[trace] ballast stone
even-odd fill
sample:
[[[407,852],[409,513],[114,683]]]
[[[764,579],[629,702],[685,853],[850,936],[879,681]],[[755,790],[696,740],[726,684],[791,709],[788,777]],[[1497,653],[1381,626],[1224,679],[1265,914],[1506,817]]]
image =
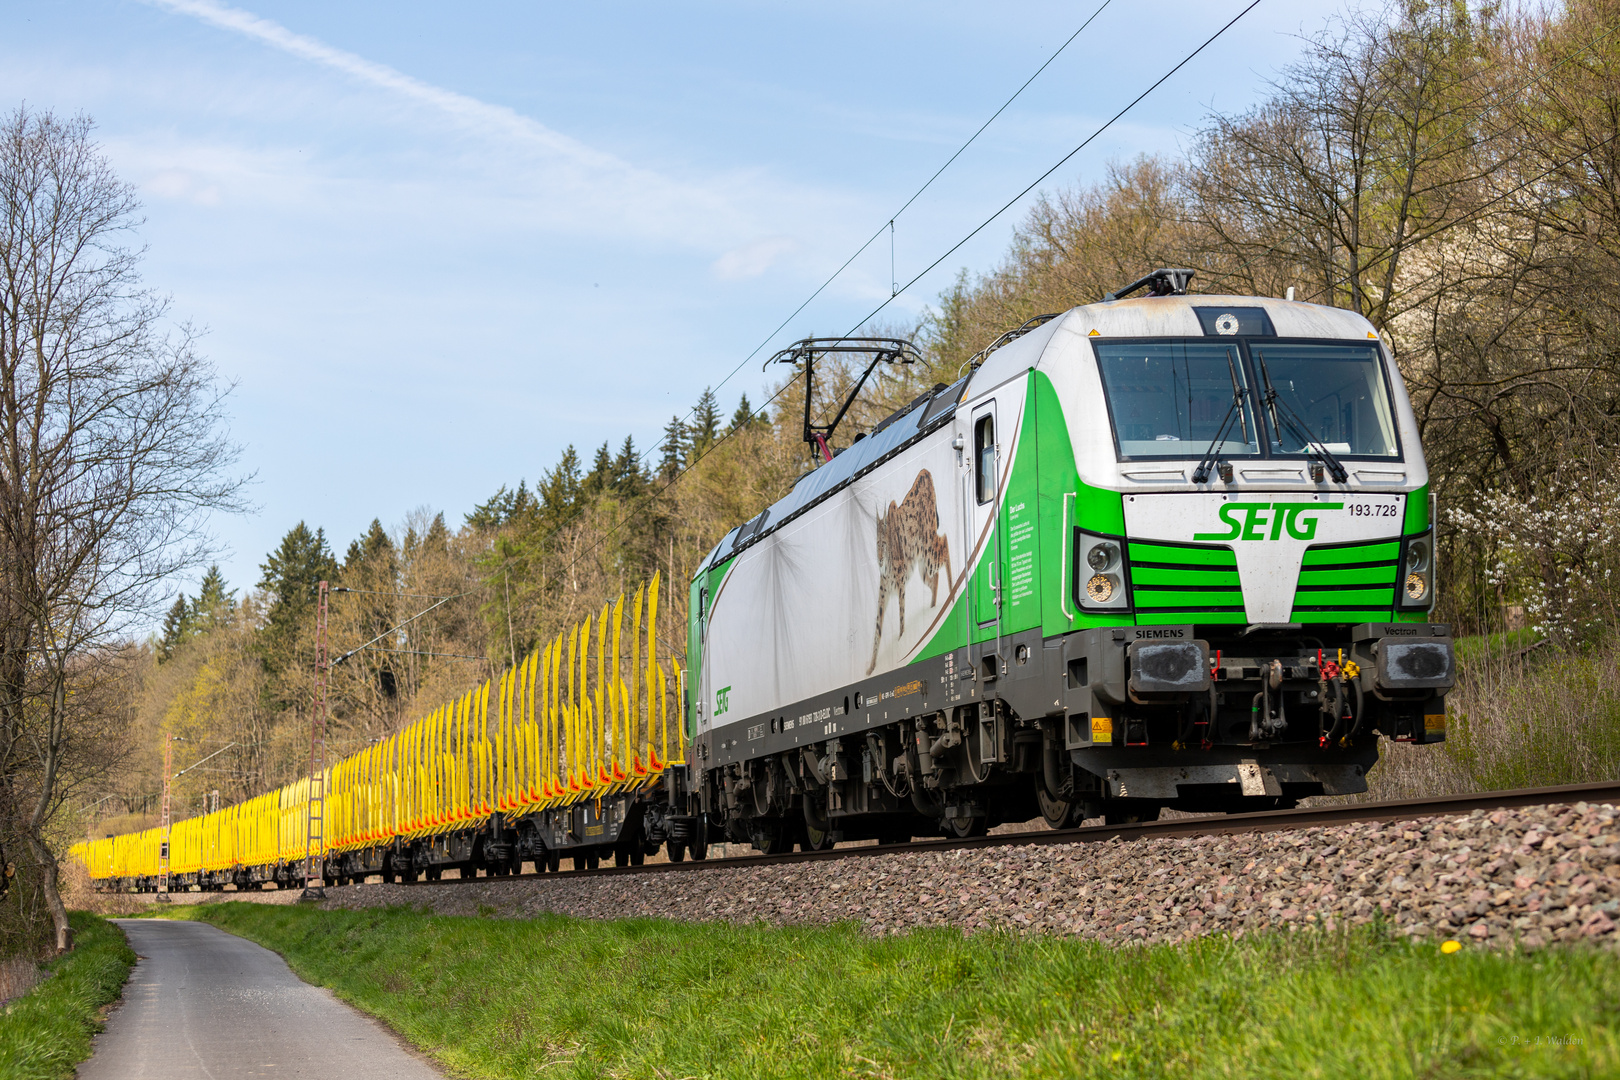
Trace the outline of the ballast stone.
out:
[[[835,861],[579,879],[561,876],[422,887],[377,884],[329,892],[323,907],[348,909],[402,903],[444,914],[524,917],[547,911],[587,918],[657,917],[750,924],[860,923],[867,932],[886,935],[931,926],[1066,935],[1115,944],[1178,942],[1213,933],[1241,934],[1291,927],[1356,925],[1379,918],[1413,939],[1460,938],[1489,947],[1535,948],[1583,940],[1620,948],[1620,815],[1613,806],[1581,803],[1570,806],[1529,807],[1387,823],[1370,822],[1268,833],[883,854]],[[276,901],[296,893],[223,893],[212,898]]]

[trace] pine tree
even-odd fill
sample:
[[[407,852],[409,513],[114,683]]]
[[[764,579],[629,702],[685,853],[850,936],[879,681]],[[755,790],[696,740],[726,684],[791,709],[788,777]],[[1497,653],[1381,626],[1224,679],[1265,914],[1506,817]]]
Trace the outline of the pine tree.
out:
[[[543,473],[537,489],[542,517],[551,528],[572,518],[579,506],[581,495],[581,483],[579,457],[574,447],[570,444],[555,467]]]
[[[386,556],[391,557],[394,551],[393,544],[377,518],[374,518],[368,529],[363,541],[362,550],[363,557],[368,561],[374,560]]]
[[[261,568],[263,573],[259,586],[270,598],[265,631],[270,663],[274,669],[285,663],[299,624],[313,608],[318,581],[336,579],[338,568],[321,529],[311,532],[301,520],[283,539]]]
[[[612,465],[611,484],[613,490],[624,497],[635,497],[644,491],[646,478],[632,436],[627,435]]]
[[[434,517],[423,540],[423,547],[427,550],[437,553],[448,553],[450,537],[443,513],[439,512]]]
[[[685,465],[687,454],[687,431],[678,416],[673,416],[663,432],[663,449],[658,470],[660,476],[666,480],[673,479]]]
[[[193,636],[224,624],[235,611],[235,590],[226,591],[224,579],[217,564],[210,567],[200,585],[198,597],[189,604],[187,631]]]
[[[744,393],[732,418],[729,427],[730,432],[737,432],[755,425],[759,420],[753,414],[753,409],[745,392]]]
[[[583,493],[589,496],[598,495],[608,488],[611,482],[614,463],[608,442],[604,441],[595,454],[592,467],[582,484]]]
[[[706,387],[694,410],[692,423],[689,425],[691,449],[694,456],[700,455],[712,445],[719,435],[720,427],[720,414],[718,400],[712,389]]]
[[[165,617],[161,636],[158,641],[157,650],[158,659],[160,663],[172,658],[175,650],[184,640],[189,613],[187,598],[182,592],[177,598]]]
[[[483,503],[475,504],[473,511],[464,517],[465,524],[477,532],[485,532],[500,528],[511,520],[518,493],[509,492],[504,483],[496,493]],[[521,484],[519,492],[523,491]]]

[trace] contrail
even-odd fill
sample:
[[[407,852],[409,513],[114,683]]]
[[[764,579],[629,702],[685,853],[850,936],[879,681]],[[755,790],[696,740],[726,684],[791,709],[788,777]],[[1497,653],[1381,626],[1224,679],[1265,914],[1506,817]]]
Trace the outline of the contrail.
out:
[[[272,20],[209,0],[144,0],[152,6],[195,18],[217,28],[246,36],[304,60],[338,71],[356,80],[438,109],[464,126],[482,134],[520,140],[594,168],[621,171],[636,171],[627,162],[585,145],[507,107],[493,104],[424,82],[395,69],[290,30]]]

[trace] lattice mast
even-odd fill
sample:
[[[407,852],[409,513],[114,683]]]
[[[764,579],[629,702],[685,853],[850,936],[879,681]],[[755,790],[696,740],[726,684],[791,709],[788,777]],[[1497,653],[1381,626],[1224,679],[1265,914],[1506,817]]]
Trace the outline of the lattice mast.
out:
[[[325,785],[324,767],[329,665],[327,655],[327,618],[329,583],[323,580],[318,585],[314,695],[312,713],[311,747],[305,867],[306,884],[300,899],[324,899],[321,867],[324,850],[324,807]]]
[[[166,731],[164,735],[163,780],[161,803],[161,817],[162,839],[160,847],[160,859],[157,903],[168,903],[171,836],[171,805],[172,751],[173,735]]]

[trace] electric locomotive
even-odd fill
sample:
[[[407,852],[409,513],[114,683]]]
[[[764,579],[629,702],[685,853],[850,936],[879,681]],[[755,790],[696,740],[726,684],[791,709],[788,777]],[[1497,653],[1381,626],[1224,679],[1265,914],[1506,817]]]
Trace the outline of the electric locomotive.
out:
[[[1187,294],[1191,270],[1159,270],[1100,302],[1030,321],[950,384],[936,387],[803,477],[788,496],[726,535],[691,581],[686,712],[692,794],[711,832],[773,852],[852,839],[900,840],[916,835],[970,835],[1039,814],[1056,828],[1099,816],[1113,823],[1157,818],[1161,808],[1229,812],[1291,807],[1305,797],[1365,792],[1381,736],[1413,743],[1441,742],[1456,663],[1449,627],[1435,623],[1434,507],[1417,427],[1399,371],[1372,325],[1351,311],[1269,298]],[[825,351],[810,343],[796,354],[808,370]]]

